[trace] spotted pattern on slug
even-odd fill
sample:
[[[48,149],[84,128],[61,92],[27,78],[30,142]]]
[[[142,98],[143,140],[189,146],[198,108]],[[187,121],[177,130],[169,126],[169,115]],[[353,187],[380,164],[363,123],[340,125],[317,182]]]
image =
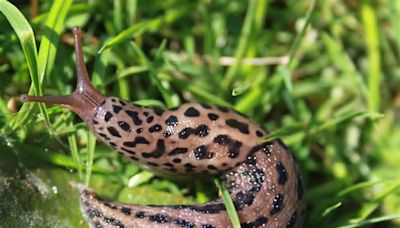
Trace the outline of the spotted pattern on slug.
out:
[[[234,204],[240,218],[242,227],[301,227],[301,222],[296,211],[301,211],[305,207],[302,199],[303,191],[303,186],[292,157],[280,140],[269,143],[258,143],[259,139],[268,135],[260,127],[244,116],[224,107],[200,104],[185,104],[172,110],[161,110],[157,108],[135,106],[124,101],[123,111],[115,112],[113,107],[122,102],[118,98],[112,97],[106,99],[102,106],[97,108],[93,118],[96,123],[92,125],[93,130],[100,139],[117,150],[131,161],[160,174],[170,176],[178,174],[184,175],[201,174],[220,174],[222,180],[232,196]],[[164,207],[147,206],[148,210],[143,210],[143,206],[133,206],[114,204],[115,210],[119,209],[122,216],[114,219],[121,221],[126,225],[130,224],[122,214],[135,214],[132,224],[150,225],[159,224],[175,227],[226,227],[229,222],[224,205],[221,199],[204,205],[184,205]],[[107,225],[102,217],[97,217],[96,222],[103,225]],[[89,204],[83,207],[94,209],[99,208],[97,204]],[[104,200],[97,198],[99,204],[104,204]],[[196,218],[207,222],[202,224]],[[137,129],[143,129],[138,134]],[[112,126],[121,126],[116,129]],[[108,128],[114,128],[111,132]]]
[[[23,102],[41,102],[62,104],[76,113],[87,123],[97,138],[101,140],[131,161],[162,175],[173,176],[218,175],[228,190],[238,214],[242,227],[302,227],[305,211],[303,183],[292,156],[284,144],[279,140],[261,143],[260,140],[269,134],[244,115],[225,107],[205,104],[187,104],[168,110],[157,108],[137,106],[115,97],[104,97],[91,84],[84,64],[79,27],[73,29],[77,59],[78,87],[71,95],[56,97],[47,97],[23,96]],[[199,205],[149,206],[129,205],[107,202],[85,187],[80,186],[81,206],[89,222],[92,227],[173,227],[190,228],[194,227],[209,228],[232,227],[222,199]]]
[[[216,174],[234,167],[247,156],[246,151],[250,151],[253,145],[256,145],[261,131],[264,136],[265,132],[253,122],[231,110],[223,107],[211,106],[205,107],[199,104],[185,104],[174,110],[161,111],[155,108],[135,106],[124,101],[125,105],[120,107],[120,99],[114,97],[106,99],[102,106],[97,108],[93,119],[97,124],[93,125],[93,129],[97,136],[109,145],[117,145],[114,147],[129,159],[139,163],[146,168],[148,164],[159,164],[151,169],[161,174],[172,175],[176,173],[187,174],[196,174],[205,173]],[[219,169],[222,163],[225,164],[223,170]],[[166,166],[159,162],[173,164]],[[138,133],[138,128],[143,129]],[[132,157],[132,151],[136,155]],[[253,126],[251,130],[249,126]]]
[[[278,175],[276,168],[277,161],[273,157],[279,157],[286,161],[292,161],[292,158],[277,141],[270,143],[266,143],[255,146],[249,152],[247,157],[244,162],[221,175],[223,183],[228,189],[231,195],[239,216],[242,227],[301,227],[301,221],[298,217],[298,211],[303,210],[304,206],[303,201],[297,197],[298,186],[298,182],[289,180],[297,180],[297,174],[296,168],[293,163],[287,162],[286,167],[288,181],[283,184],[279,184],[276,179]],[[161,224],[165,227],[230,227],[230,223],[222,200],[218,200],[202,205],[151,206],[139,206],[118,204],[108,202],[98,197],[92,192],[85,188],[81,188],[81,200],[85,210],[96,210],[103,214],[106,211],[112,211],[111,214],[115,215],[114,220],[123,221],[126,227],[134,226],[153,227]],[[92,219],[92,224],[97,223],[107,227],[108,224],[101,215]],[[129,211],[129,217],[125,216],[127,211]],[[132,217],[136,219],[127,219]]]

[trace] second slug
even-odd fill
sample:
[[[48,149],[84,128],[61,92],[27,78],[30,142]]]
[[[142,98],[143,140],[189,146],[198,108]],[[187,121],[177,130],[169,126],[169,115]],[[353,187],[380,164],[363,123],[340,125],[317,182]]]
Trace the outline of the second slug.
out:
[[[169,110],[135,105],[115,97],[104,97],[91,84],[84,62],[81,43],[81,33],[79,28],[73,28],[78,79],[76,90],[69,96],[45,96],[41,97],[22,95],[23,102],[43,102],[51,104],[60,104],[78,114],[89,126],[96,137],[133,162],[156,173],[169,176],[218,175],[230,193],[239,217],[242,227],[302,227],[305,205],[303,197],[303,188],[301,178],[293,158],[283,143],[279,140],[263,143],[258,142],[268,134],[254,122],[233,110],[219,106],[193,103],[183,105],[177,108]],[[232,227],[222,199],[199,205],[149,206],[129,205],[109,202],[99,197],[86,187],[81,187],[81,204],[88,221],[92,227],[200,227],[204,228],[219,227]]]

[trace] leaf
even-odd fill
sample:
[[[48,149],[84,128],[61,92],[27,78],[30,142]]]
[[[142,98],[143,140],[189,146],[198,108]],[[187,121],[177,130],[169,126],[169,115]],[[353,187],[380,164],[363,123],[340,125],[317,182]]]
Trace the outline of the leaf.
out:
[[[371,219],[367,219],[361,222],[355,224],[351,224],[342,226],[339,226],[339,228],[351,228],[365,226],[365,225],[377,223],[387,221],[398,219],[400,219],[400,214],[394,214],[392,215],[388,215],[377,217]]]
[[[147,182],[154,177],[154,174],[148,171],[143,171],[131,177],[128,183],[128,187],[133,187],[138,186],[142,184]]]
[[[99,53],[100,53],[118,43],[126,40],[134,38],[134,37],[139,35],[145,31],[148,27],[148,25],[149,25],[147,21],[143,21],[141,22],[136,24],[123,31],[113,38],[109,40],[103,45],[98,52]]]
[[[331,206],[326,209],[325,210],[322,215],[324,217],[330,213],[334,210],[340,207],[341,205],[342,207],[342,202],[339,202]]]
[[[10,3],[4,0],[0,0],[0,10],[6,17],[19,38],[28,66],[32,82],[31,88],[29,90],[29,94],[42,95],[42,88],[41,88],[46,68],[46,66],[52,66],[55,58],[56,47],[59,34],[62,29],[65,18],[72,1],[70,0],[65,1],[59,0],[54,2],[48,15],[45,25],[45,29],[38,57],[36,43],[32,29],[29,23],[18,9]],[[16,117],[11,122],[10,126],[15,129],[24,124],[30,116],[33,109],[31,104],[25,103],[21,108]],[[44,104],[37,103],[44,118],[46,124],[50,129],[50,121]]]
[[[227,189],[218,179],[214,179],[215,183],[222,194],[222,198],[224,202],[228,215],[234,228],[240,228],[240,221],[237,214],[236,210],[231,197],[228,190]]]

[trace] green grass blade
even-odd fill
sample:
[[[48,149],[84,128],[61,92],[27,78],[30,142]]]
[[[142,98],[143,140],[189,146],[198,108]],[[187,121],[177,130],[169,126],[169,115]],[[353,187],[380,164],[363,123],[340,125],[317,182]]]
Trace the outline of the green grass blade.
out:
[[[42,95],[41,86],[40,88],[39,80],[37,60],[37,49],[33,31],[29,23],[21,12],[13,5],[7,1],[3,0],[0,0],[0,10],[4,15],[8,21],[15,32],[19,40],[25,56],[27,62],[32,84],[29,90],[29,94],[35,93],[37,95]],[[32,104],[24,104],[21,108],[19,113],[16,116],[10,123],[11,128],[15,129],[22,125],[27,121],[32,110]],[[40,108],[45,117],[46,116],[43,105],[39,105]]]
[[[322,215],[324,217],[329,214],[333,211],[341,206],[342,206],[342,202],[339,202],[331,206],[326,209],[325,210]]]
[[[289,60],[288,65],[290,70],[293,70],[295,66],[294,64],[296,59],[296,54],[300,46],[301,42],[305,36],[305,34],[310,24],[311,18],[311,17],[313,14],[315,8],[316,2],[316,0],[312,0],[311,3],[310,7],[306,15],[304,24],[300,32],[295,38],[295,39],[290,49],[289,54]]]
[[[82,180],[82,168],[80,159],[79,154],[77,143],[76,135],[73,132],[72,134],[68,136],[68,140],[70,151],[71,149],[71,154],[75,163],[76,164],[80,180],[81,178]]]
[[[221,183],[219,179],[214,179],[215,183],[220,191],[222,195],[222,198],[224,202],[228,215],[234,228],[240,228],[240,221],[238,216],[234,205],[231,197],[226,187]]]
[[[380,93],[381,69],[381,59],[379,45],[379,34],[377,22],[377,17],[372,5],[371,1],[363,0],[361,6],[361,14],[365,32],[366,34],[365,38],[368,51],[369,72],[368,79],[368,103],[369,111],[374,112],[379,112],[381,94]]]
[[[41,42],[38,55],[38,59],[39,77],[40,83],[43,83],[44,78],[45,74],[50,72],[54,63],[58,44],[59,42],[61,32],[64,28],[64,22],[70,7],[72,3],[72,0],[58,0],[54,2],[49,13],[48,13],[43,34],[41,38]]]
[[[11,4],[5,1],[0,1],[0,6],[1,10],[9,21],[14,30],[19,38],[27,61],[30,74],[31,75],[32,85],[29,91],[29,95],[35,92],[36,95],[42,95],[41,86],[44,76],[47,64],[52,65],[55,58],[55,50],[58,41],[57,30],[59,35],[61,29],[70,5],[72,2],[71,0],[65,1],[55,1],[49,13],[45,24],[46,26],[39,53],[39,56],[37,53],[36,43],[34,39],[34,35],[29,23],[21,13]],[[31,114],[32,108],[32,104],[25,104],[21,107],[20,111],[11,123],[11,127],[15,129],[24,124]],[[47,111],[46,110],[44,104],[38,103],[39,107],[47,126],[50,127],[50,123]]]
[[[118,43],[126,40],[131,39],[136,36],[140,35],[142,33],[148,28],[149,24],[147,21],[143,21],[134,25],[123,31],[113,38],[109,40],[103,45],[98,52],[99,53],[100,53]]]
[[[41,89],[39,83],[38,77],[37,52],[36,44],[33,31],[29,23],[21,12],[13,5],[9,2],[4,0],[0,0],[0,10],[4,15],[7,19],[10,24],[17,35],[26,58],[33,85],[34,90],[36,95],[41,95]]]
[[[178,105],[176,101],[175,103],[174,97],[175,97],[171,91],[164,87],[162,83],[158,77],[157,76],[157,69],[162,66],[163,60],[163,54],[167,44],[166,40],[163,40],[161,44],[156,53],[155,61],[154,61],[153,65],[150,70],[150,74],[149,74],[152,81],[157,87],[161,94],[168,108],[174,107]]]
[[[143,100],[138,100],[133,103],[139,105],[143,106],[158,107],[160,107],[166,109],[165,104],[158,100],[152,99],[141,99]]]
[[[400,219],[400,214],[394,214],[392,215],[387,215],[374,218],[365,220],[362,222],[357,223],[355,224],[351,224],[338,227],[340,228],[352,228],[364,226],[381,222],[393,220],[397,220]]]
[[[154,174],[151,172],[147,171],[143,171],[139,173],[138,173],[131,177],[128,183],[128,187],[132,187],[141,185],[142,184],[147,182],[154,177]]]
[[[257,10],[256,6],[257,1],[253,0],[250,0],[248,6],[242,30],[239,38],[238,45],[235,52],[235,64],[231,65],[228,69],[225,74],[224,79],[222,82],[222,87],[226,89],[230,87],[241,66],[240,61],[241,63],[241,60],[244,56],[247,50],[248,44],[250,40],[252,28],[252,24],[254,23],[254,18]]]
[[[337,193],[338,196],[341,197],[342,197],[346,195],[355,191],[361,190],[361,189],[369,187],[378,185],[379,184],[387,182],[388,181],[380,180],[375,180],[373,181],[368,181],[355,184],[349,187],[344,189]]]
[[[93,161],[96,145],[96,139],[94,135],[90,132],[88,132],[87,135],[88,140],[86,150],[87,148],[87,158],[85,166],[86,170],[85,179],[85,184],[89,186],[91,174],[92,173]]]

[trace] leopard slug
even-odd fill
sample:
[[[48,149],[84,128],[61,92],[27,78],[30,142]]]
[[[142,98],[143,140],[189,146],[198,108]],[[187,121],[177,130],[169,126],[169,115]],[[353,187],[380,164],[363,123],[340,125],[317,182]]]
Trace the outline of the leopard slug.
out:
[[[104,97],[91,84],[83,58],[81,40],[81,32],[79,28],[73,28],[78,80],[76,90],[68,96],[22,96],[23,102],[43,102],[51,104],[60,104],[78,114],[87,124],[96,137],[133,162],[156,173],[169,176],[218,175],[230,193],[239,217],[242,227],[302,227],[305,208],[302,182],[292,155],[280,140],[260,143],[260,140],[268,134],[255,123],[237,112],[221,106],[192,103],[183,105],[175,109],[165,110],[158,108],[138,106],[116,97]],[[120,204],[107,201],[99,197],[92,191],[85,187],[80,187],[81,207],[91,227],[200,227],[204,228],[219,227],[232,227],[223,202],[219,199],[202,205],[146,206]]]

